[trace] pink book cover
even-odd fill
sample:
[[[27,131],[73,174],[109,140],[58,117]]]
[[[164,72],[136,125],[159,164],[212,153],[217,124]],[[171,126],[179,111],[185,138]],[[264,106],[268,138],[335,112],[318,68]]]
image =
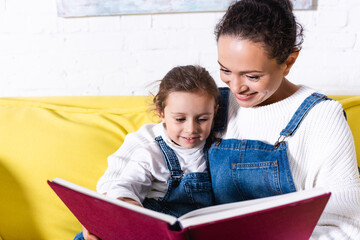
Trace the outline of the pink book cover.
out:
[[[88,195],[66,187],[56,183],[48,181],[50,186],[69,209],[82,225],[92,233],[104,240],[138,240],[142,239],[155,240],[162,240],[173,239],[168,235],[171,234],[169,223],[131,210],[97,198]],[[176,233],[182,236],[184,231]],[[185,239],[181,236],[177,239]]]
[[[298,240],[309,239],[330,197],[330,193],[326,192],[299,200],[273,207],[267,208],[262,207],[258,210],[237,215],[235,208],[238,203],[228,205],[224,212],[231,212],[230,217],[225,213],[225,217],[218,217],[220,210],[211,211],[211,209],[221,209],[223,205],[200,209],[204,213],[208,214],[201,217],[199,221],[195,220],[189,223],[185,219],[177,218],[125,203],[123,207],[116,204],[120,200],[109,200],[105,196],[97,197],[98,193],[89,194],[85,192],[79,191],[75,188],[55,181],[47,181],[50,186],[78,220],[83,225],[91,232],[104,240],[133,240],[137,239],[158,240],[217,240],[221,239],[232,240],[246,239],[257,240],[262,239],[266,240],[285,239]]]
[[[308,240],[312,233],[325,207],[330,196],[330,192],[310,199],[302,200],[268,209],[263,210],[209,223],[188,227],[189,239],[202,239],[213,240],[218,239],[237,240],[241,239],[256,240]]]

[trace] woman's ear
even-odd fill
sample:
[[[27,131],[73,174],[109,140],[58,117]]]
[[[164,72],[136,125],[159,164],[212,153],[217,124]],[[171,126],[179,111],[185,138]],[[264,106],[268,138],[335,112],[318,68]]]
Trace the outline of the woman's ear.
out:
[[[283,74],[285,76],[287,76],[289,73],[291,68],[296,61],[297,58],[299,54],[299,49],[294,49],[294,50],[289,56],[285,62],[284,64],[285,68]]]

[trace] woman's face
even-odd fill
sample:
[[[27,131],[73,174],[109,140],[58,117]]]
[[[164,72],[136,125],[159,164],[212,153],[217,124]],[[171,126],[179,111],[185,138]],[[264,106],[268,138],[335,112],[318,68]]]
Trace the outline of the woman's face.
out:
[[[284,87],[285,77],[293,64],[288,65],[286,61],[284,64],[278,64],[276,59],[269,59],[265,50],[260,43],[255,43],[248,40],[244,40],[230,36],[222,35],[218,41],[218,62],[220,66],[220,76],[222,81],[227,84],[235,96],[240,106],[245,107],[252,107],[266,105],[276,102],[285,98]]]

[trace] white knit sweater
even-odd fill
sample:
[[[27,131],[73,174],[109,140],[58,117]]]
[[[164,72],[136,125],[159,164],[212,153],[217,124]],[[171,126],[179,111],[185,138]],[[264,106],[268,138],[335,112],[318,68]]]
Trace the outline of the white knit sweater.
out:
[[[313,234],[311,239],[332,239],[336,240],[351,239],[360,240],[360,183],[352,134],[344,117],[342,106],[336,101],[327,100],[319,103],[312,108],[293,136],[287,138],[289,161],[297,191],[318,187],[322,187],[332,192],[330,200]],[[316,90],[305,87],[301,87],[295,94],[279,102],[265,106],[250,108],[241,108],[237,102],[233,94],[230,94],[229,105],[229,115],[227,128],[222,138],[226,139],[231,138],[260,140],[273,145],[280,136],[281,130],[285,128],[292,116],[305,98]]]
[[[356,161],[354,144],[351,132],[343,114],[342,106],[337,101],[323,101],[312,108],[294,135],[286,139],[289,147],[288,155],[295,184],[297,191],[318,187],[322,187],[332,192],[332,195],[311,239],[333,239],[337,240],[348,239],[360,240],[360,181]],[[247,139],[260,140],[272,144],[276,142],[282,129],[286,127],[292,116],[305,98],[315,91],[306,87],[301,87],[295,94],[279,102],[265,106],[250,108],[241,108],[232,93],[230,95],[229,104],[228,125],[226,131],[222,137],[227,138]],[[97,188],[99,192],[107,192],[113,183],[117,181],[132,152],[137,148],[148,141],[149,136],[144,136],[139,142],[121,148],[107,159],[109,166],[104,175],[99,181]]]

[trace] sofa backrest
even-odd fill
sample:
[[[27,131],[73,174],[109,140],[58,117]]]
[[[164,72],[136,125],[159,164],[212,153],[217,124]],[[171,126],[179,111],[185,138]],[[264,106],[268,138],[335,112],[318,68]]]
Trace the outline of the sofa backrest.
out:
[[[132,97],[102,97],[74,97],[0,98],[0,195],[0,238],[7,239],[73,239],[74,235],[81,230],[81,225],[45,182],[59,177],[95,191],[96,183],[107,167],[106,157],[115,152],[122,143],[127,133],[135,131],[144,124],[159,121],[148,109],[152,99],[142,96]],[[356,145],[358,162],[360,158],[360,96],[330,96],[343,104],[348,117],[348,121],[354,137]]]
[[[155,118],[147,110],[151,99],[144,97],[45,97],[41,98],[0,98],[0,185],[0,238],[7,239],[73,239],[74,235],[81,230],[81,225],[55,194],[45,181],[59,177],[94,190],[97,182],[107,167],[106,157],[115,152],[122,143],[127,133],[135,131],[144,124],[153,122]]]

